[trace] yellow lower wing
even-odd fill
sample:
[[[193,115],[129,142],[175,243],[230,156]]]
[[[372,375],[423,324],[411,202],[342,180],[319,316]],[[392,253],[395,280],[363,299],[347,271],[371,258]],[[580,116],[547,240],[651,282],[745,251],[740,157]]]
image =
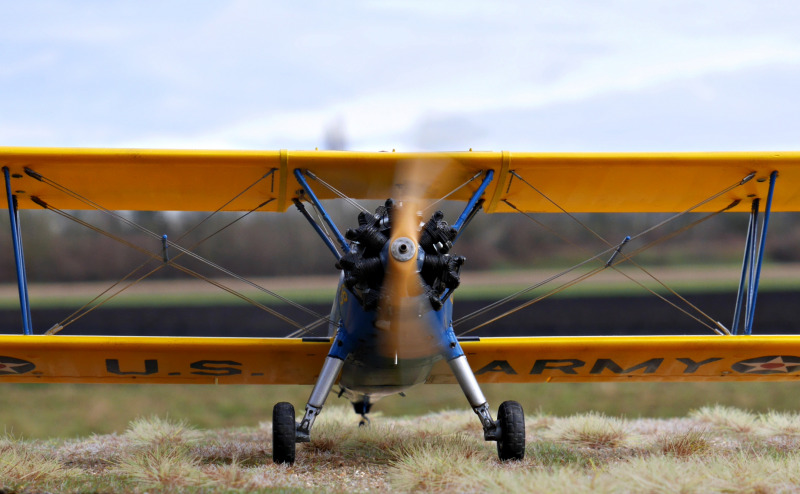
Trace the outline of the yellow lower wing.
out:
[[[297,339],[44,336],[0,335],[0,382],[148,383],[247,384],[313,384],[331,344],[324,339],[309,341]],[[480,383],[503,383],[621,381],[715,381],[794,380],[800,377],[800,336],[711,336],[707,337],[578,337],[486,338],[461,344]],[[428,383],[455,383],[447,364],[439,362],[430,376]]]

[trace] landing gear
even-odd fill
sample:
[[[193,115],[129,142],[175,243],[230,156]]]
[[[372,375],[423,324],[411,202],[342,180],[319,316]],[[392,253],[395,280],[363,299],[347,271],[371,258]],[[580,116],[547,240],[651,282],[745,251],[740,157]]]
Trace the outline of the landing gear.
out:
[[[292,404],[285,402],[280,402],[275,405],[273,409],[273,462],[277,464],[293,464],[295,460],[296,446],[296,434],[295,411]]]
[[[498,415],[497,424],[500,430],[497,445],[498,456],[501,461],[514,460],[520,460],[524,458],[525,448],[525,435],[524,414],[521,405],[515,401],[506,401],[501,404],[498,410]]]
[[[305,410],[304,416],[299,423],[295,423],[295,414],[294,407],[289,403],[283,402],[276,404],[273,410],[273,463],[285,463],[292,464],[295,460],[296,442],[310,442],[310,431],[316,418],[321,411],[325,401],[343,365],[343,360],[328,356],[322,370],[313,389]]]
[[[474,411],[482,422],[485,441],[497,441],[498,456],[501,461],[514,460],[520,460],[524,457],[525,447],[525,433],[523,409],[519,403],[512,401],[503,402],[498,411],[498,421],[493,420],[489,410],[489,406],[467,361],[463,354],[448,361],[448,362],[457,380]]]

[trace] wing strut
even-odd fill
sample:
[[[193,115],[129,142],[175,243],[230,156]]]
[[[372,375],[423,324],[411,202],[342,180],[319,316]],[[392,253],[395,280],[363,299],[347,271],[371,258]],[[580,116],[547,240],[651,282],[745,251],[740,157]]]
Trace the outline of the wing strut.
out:
[[[744,333],[748,335],[752,334],[756,302],[765,247],[767,233],[773,198],[775,182],[778,175],[778,171],[773,171],[770,175],[770,185],[761,227],[761,238],[757,239],[758,222],[760,198],[753,198],[743,259],[741,276],[737,293],[737,297],[732,327],[733,333],[738,335],[743,302],[744,306]]]
[[[294,174],[298,182],[309,199],[317,210],[321,214],[324,221],[331,229],[344,252],[349,252],[349,245],[344,237],[338,229],[332,219],[322,205],[316,195],[310,187],[308,183],[303,176],[303,171],[299,169],[295,169]]]
[[[494,171],[489,168],[479,188],[474,192],[459,218],[453,226],[456,230],[460,231],[467,221],[473,217],[475,213],[473,211],[476,204],[483,194],[485,190],[494,177]]]
[[[19,216],[16,196],[12,195],[9,167],[3,167],[8,205],[13,246],[16,268],[19,294],[23,325],[23,334],[28,335],[33,334],[31,317],[30,304],[28,293],[27,279],[22,242],[19,225]]]
[[[292,200],[295,206],[314,229],[334,256],[336,257],[337,261],[341,259],[342,255],[337,249],[333,242],[327,234],[308,212],[305,207],[299,199],[293,198]]]

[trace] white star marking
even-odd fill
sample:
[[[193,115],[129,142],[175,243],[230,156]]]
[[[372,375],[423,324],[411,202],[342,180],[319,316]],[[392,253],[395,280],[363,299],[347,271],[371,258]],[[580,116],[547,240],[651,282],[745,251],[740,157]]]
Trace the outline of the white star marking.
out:
[[[28,363],[16,363],[0,362],[0,373],[5,373],[18,374],[20,373],[14,369],[17,367],[31,365]]]
[[[789,367],[795,367],[800,366],[800,363],[792,362],[785,362],[781,356],[778,356],[767,362],[753,363],[740,363],[740,364],[751,368],[745,371],[745,373],[751,373],[761,371],[769,371],[781,373],[789,373]]]

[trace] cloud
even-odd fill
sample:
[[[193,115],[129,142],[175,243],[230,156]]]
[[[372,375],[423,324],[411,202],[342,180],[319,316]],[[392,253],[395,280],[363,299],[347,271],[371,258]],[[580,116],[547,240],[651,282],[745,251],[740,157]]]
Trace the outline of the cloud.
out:
[[[448,128],[447,122],[475,130],[468,137],[496,148],[508,147],[505,121],[515,115],[572,110],[583,105],[588,113],[599,101],[613,99],[621,106],[644,98],[688,97],[669,89],[684,83],[694,98],[717,102],[710,111],[754,96],[716,89],[723,76],[739,80],[772,67],[798,65],[800,46],[793,3],[750,10],[747,3],[593,2],[561,3],[548,2],[356,2],[346,6],[317,2],[302,6],[253,2],[103,4],[77,2],[67,7],[54,3],[49,10],[15,5],[0,23],[0,40],[16,49],[0,72],[0,128],[20,127],[3,138],[31,144],[179,146],[249,148],[322,146],[325,130],[333,118],[342,117],[351,146],[361,149],[436,148],[436,135],[442,136],[441,147],[460,142]],[[689,126],[668,131],[703,133]]]

